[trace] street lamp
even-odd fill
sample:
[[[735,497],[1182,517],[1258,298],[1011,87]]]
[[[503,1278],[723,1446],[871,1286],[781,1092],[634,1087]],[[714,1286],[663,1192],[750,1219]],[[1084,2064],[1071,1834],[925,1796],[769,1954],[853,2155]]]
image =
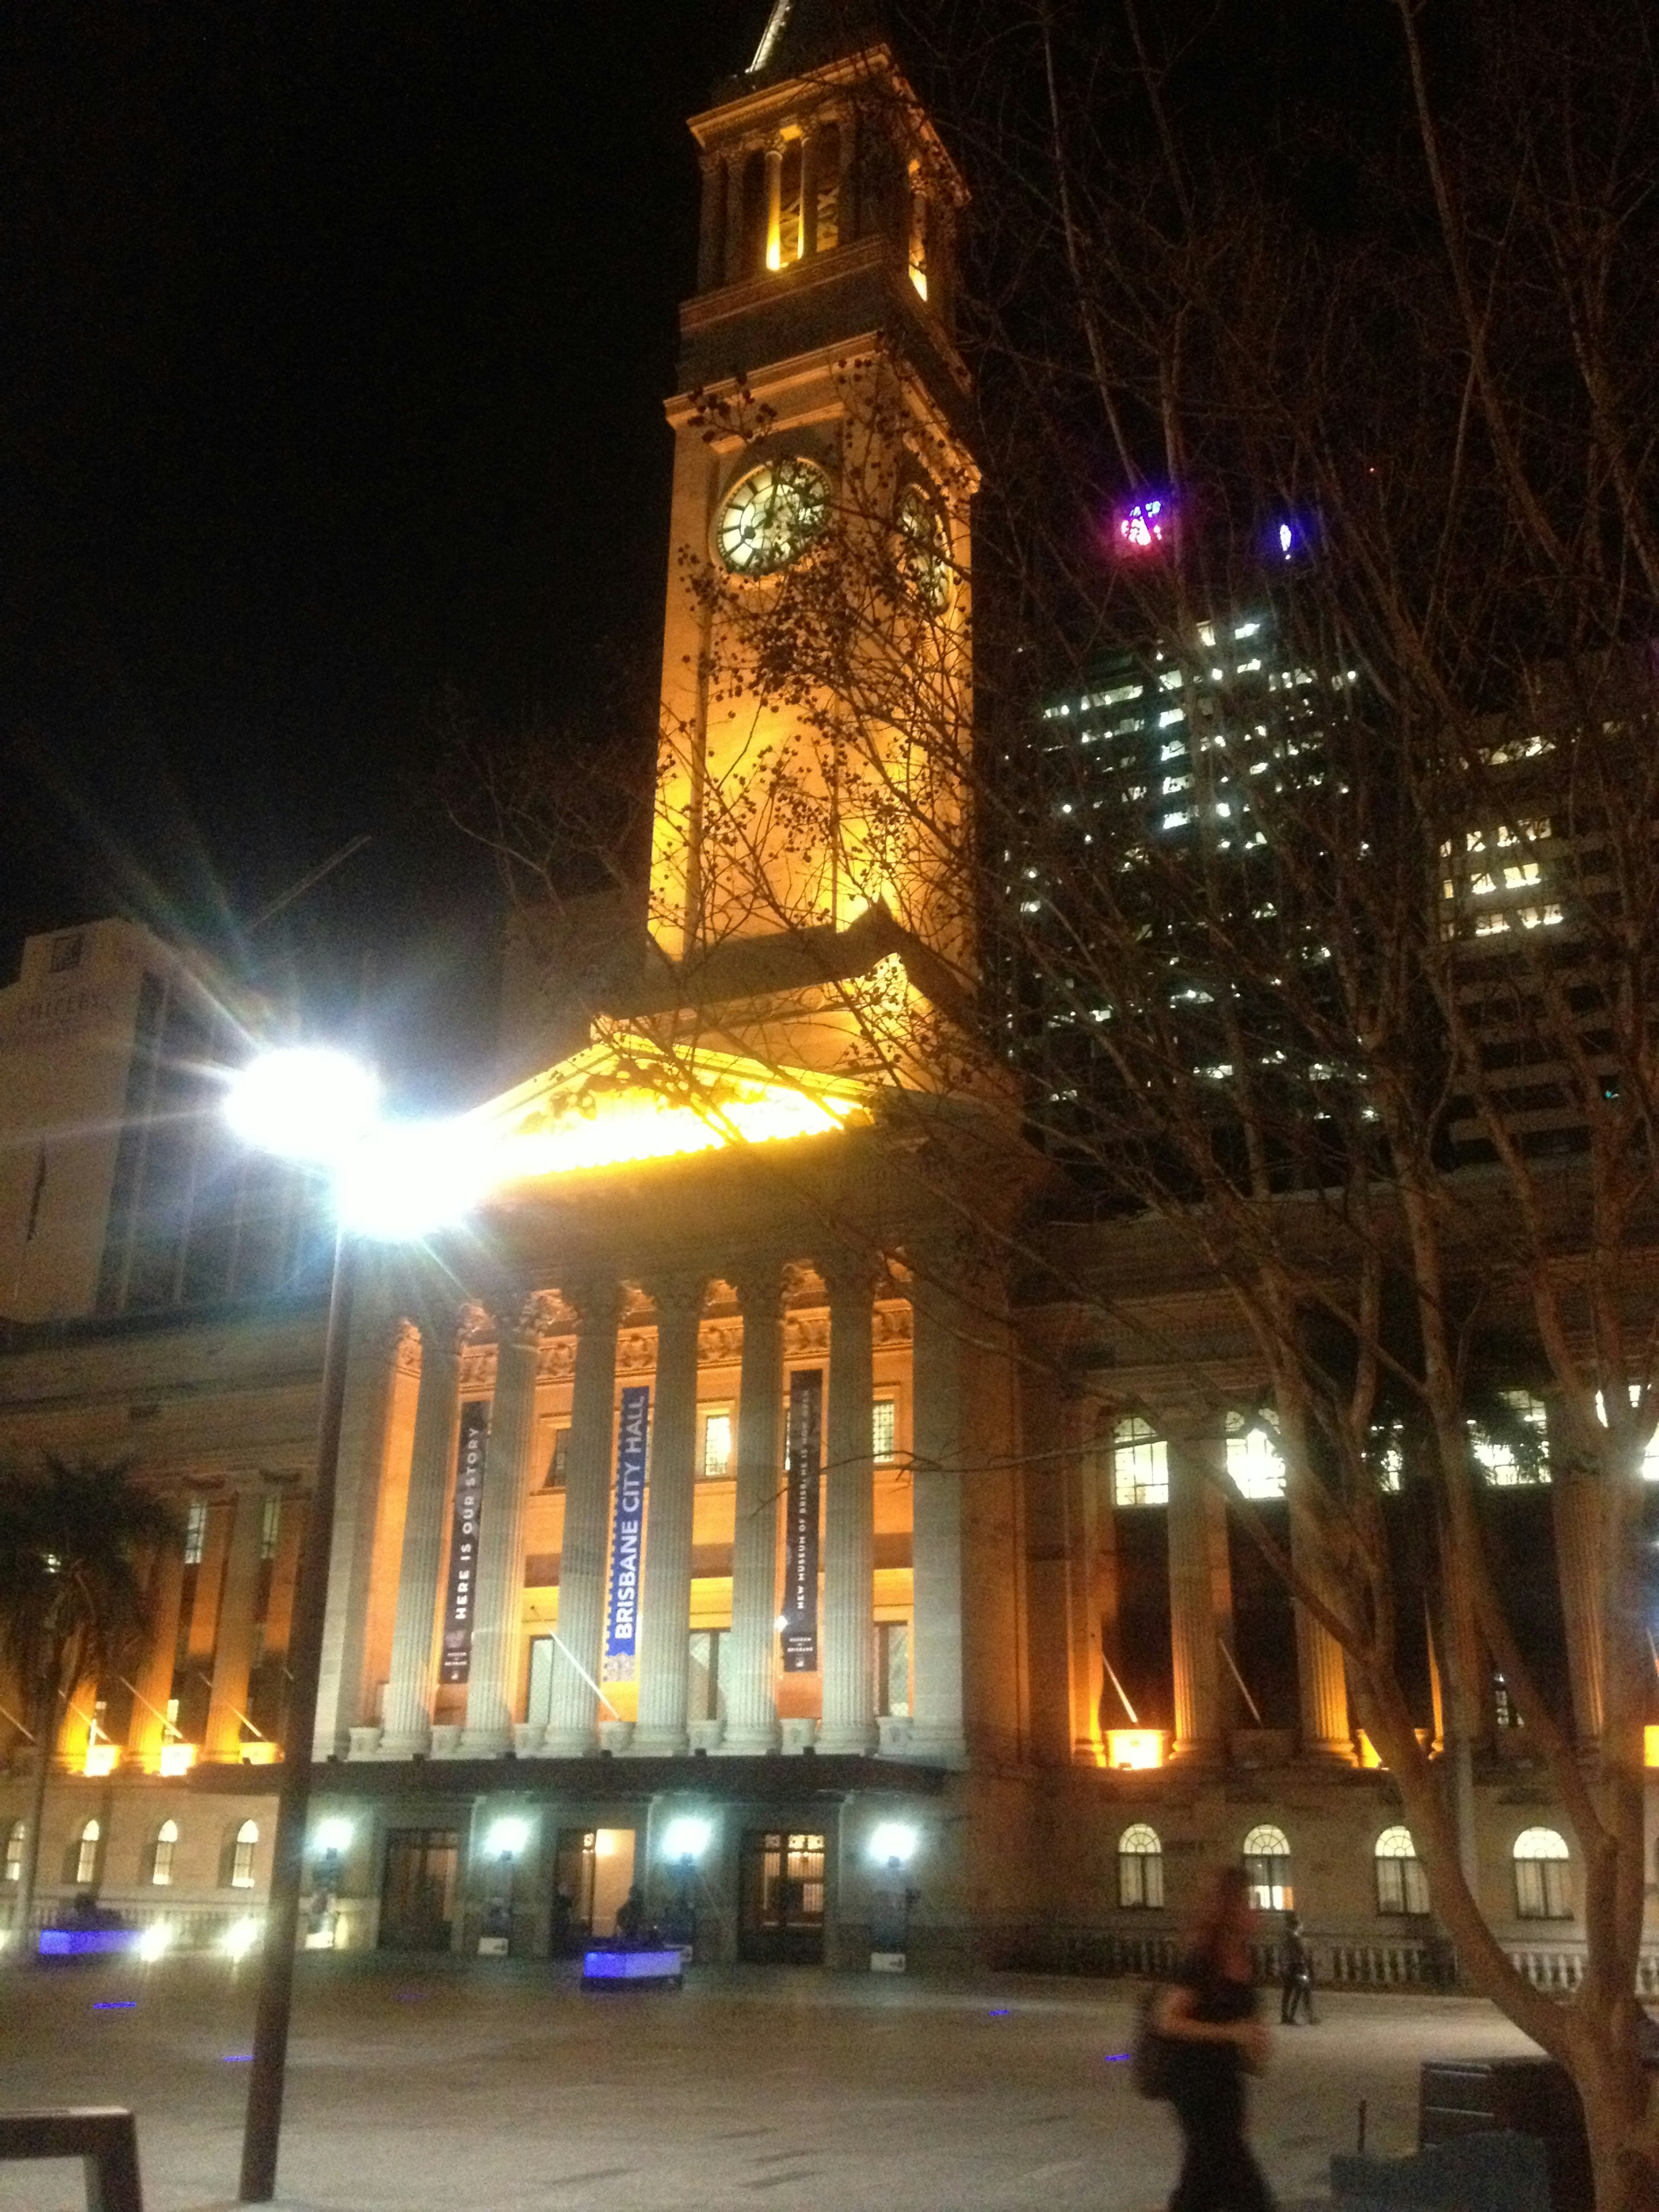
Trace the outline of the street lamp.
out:
[[[316,1889],[310,1924],[310,1939],[320,1948],[332,1948],[335,1942],[337,1915],[335,1899],[341,1885],[341,1861],[351,1841],[353,1827],[349,1820],[337,1816],[320,1821],[314,1835],[319,1858]]]
[[[528,1844],[532,1824],[520,1816],[498,1818],[491,1826],[485,1841],[485,1856],[495,1864],[496,1895],[486,1902],[478,1948],[480,1956],[507,1956],[510,1952],[514,1863]]]
[[[483,1191],[483,1169],[471,1184],[459,1173],[439,1174],[436,1164],[465,1158],[456,1124],[428,1124],[414,1133],[380,1121],[379,1079],[349,1055],[331,1048],[304,1046],[263,1054],[229,1080],[224,1103],[226,1119],[246,1143],[323,1174],[331,1184],[336,1225],[313,1486],[299,1565],[289,1647],[290,1699],[264,1941],[239,2191],[241,2203],[269,2203],[275,2190],[304,1860],[312,1761],[354,1290],[353,1245],[357,1236],[386,1238],[416,1236],[454,1218]]]
[[[692,1815],[680,1815],[670,1821],[663,1835],[663,1856],[677,1866],[678,1875],[670,1932],[672,1940],[694,1952],[696,1942],[696,1887],[697,1866],[714,1833],[711,1824],[707,1819]]]
[[[907,1963],[908,1911],[917,1895],[908,1885],[906,1871],[921,1840],[916,1827],[908,1823],[885,1820],[872,1830],[868,1848],[871,1859],[884,1869],[885,1878],[878,1887],[872,1921],[871,1967],[875,1972],[903,1972]]]

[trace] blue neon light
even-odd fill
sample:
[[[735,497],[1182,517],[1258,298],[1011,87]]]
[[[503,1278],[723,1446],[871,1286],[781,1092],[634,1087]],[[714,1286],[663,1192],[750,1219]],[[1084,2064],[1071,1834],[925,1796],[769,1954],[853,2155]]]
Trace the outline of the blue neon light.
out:
[[[137,1931],[122,1929],[40,1929],[38,1942],[39,1954],[46,1958],[117,1953],[133,1948],[137,1940]]]
[[[583,1954],[583,1979],[586,1981],[641,1981],[679,1978],[684,1963],[678,1948],[647,1950],[592,1949]]]

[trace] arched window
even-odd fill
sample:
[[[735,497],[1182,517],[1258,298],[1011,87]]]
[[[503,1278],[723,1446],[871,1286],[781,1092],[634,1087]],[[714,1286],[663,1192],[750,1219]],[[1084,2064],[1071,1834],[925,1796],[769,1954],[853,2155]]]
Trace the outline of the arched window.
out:
[[[1290,1843],[1283,1831],[1273,1826],[1263,1824],[1250,1830],[1243,1840],[1242,1854],[1252,1909],[1261,1911],[1289,1911],[1294,1906]]]
[[[84,1887],[94,1883],[97,1873],[100,1840],[101,1832],[99,1822],[94,1819],[87,1821],[80,1832],[75,1879],[77,1886]]]
[[[1513,1845],[1517,1917],[1556,1919],[1571,1918],[1572,1911],[1569,1869],[1570,1852],[1563,1836],[1550,1828],[1533,1827],[1522,1832]]]
[[[159,1829],[154,1844],[150,1880],[155,1886],[166,1886],[172,1884],[173,1856],[179,1836],[178,1823],[169,1819]]]
[[[1167,1504],[1170,1495],[1166,1445],[1148,1421],[1138,1416],[1126,1416],[1116,1420],[1111,1432],[1114,1504],[1119,1507]]]
[[[11,1823],[7,1833],[3,1868],[3,1880],[7,1882],[21,1882],[27,1824],[21,1818]]]
[[[248,1888],[254,1887],[254,1858],[258,1839],[258,1824],[249,1819],[238,1828],[234,1848],[231,1873],[231,1887]]]
[[[1163,1856],[1160,1838],[1150,1826],[1136,1823],[1125,1830],[1118,1841],[1118,1881],[1120,1906],[1127,1909],[1158,1909],[1164,1905]]]
[[[1374,1856],[1378,1913],[1388,1914],[1425,1915],[1431,1911],[1426,1881],[1410,1831],[1401,1825],[1386,1828],[1375,1843]]]

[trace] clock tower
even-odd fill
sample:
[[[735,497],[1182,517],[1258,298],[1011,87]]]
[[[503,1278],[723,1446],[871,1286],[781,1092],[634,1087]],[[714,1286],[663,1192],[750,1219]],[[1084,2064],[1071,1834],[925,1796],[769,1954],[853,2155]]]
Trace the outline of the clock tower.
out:
[[[828,1075],[882,1066],[887,1080],[927,1091],[945,1080],[927,1046],[971,988],[973,955],[963,854],[971,701],[969,504],[977,480],[965,437],[967,375],[954,343],[955,238],[963,183],[884,40],[863,12],[828,0],[776,0],[750,68],[692,123],[703,176],[697,292],[682,307],[681,391],[667,407],[676,441],[650,915],[653,955],[641,1016],[681,1041]]]

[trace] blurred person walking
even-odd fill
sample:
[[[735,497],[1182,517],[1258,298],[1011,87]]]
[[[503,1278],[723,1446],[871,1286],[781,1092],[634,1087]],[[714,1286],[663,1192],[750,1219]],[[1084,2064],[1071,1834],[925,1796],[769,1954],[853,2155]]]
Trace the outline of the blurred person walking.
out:
[[[1164,2093],[1174,2106],[1182,2130],[1185,2155],[1169,2212],[1273,2212],[1273,2197],[1244,2138],[1245,2072],[1261,2072],[1268,2051],[1267,2031],[1258,2017],[1249,1941],[1251,1922],[1248,1885],[1242,1868],[1229,1865],[1214,1875],[1195,1933],[1194,1947],[1155,2008],[1152,2025],[1165,2044],[1162,2059]]]
[[[1311,1949],[1304,1936],[1298,1916],[1293,1911],[1286,1914],[1281,1993],[1281,2025],[1295,2025],[1299,2008],[1304,2010],[1307,2024],[1314,2025],[1313,1995],[1313,1960]]]

